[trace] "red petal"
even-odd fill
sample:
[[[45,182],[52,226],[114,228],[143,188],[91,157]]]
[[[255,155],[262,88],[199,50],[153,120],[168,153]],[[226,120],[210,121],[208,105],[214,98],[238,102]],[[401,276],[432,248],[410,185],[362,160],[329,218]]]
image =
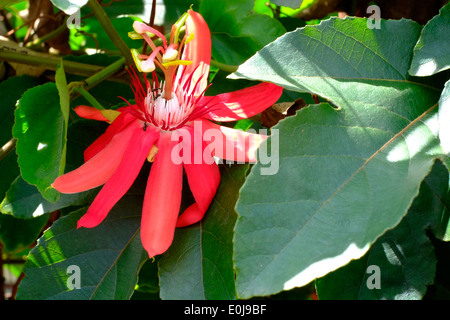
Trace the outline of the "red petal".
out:
[[[183,148],[191,148],[190,157],[187,162],[185,160],[184,167],[190,188],[196,202],[186,209],[179,217],[177,223],[176,227],[184,227],[200,221],[205,214],[211,202],[215,195],[220,182],[220,174],[219,169],[208,149],[205,150],[206,144],[201,141],[195,142],[191,141],[190,145],[183,145]],[[200,163],[196,163],[194,146],[202,146],[201,149],[202,155]],[[202,136],[190,134],[196,139],[202,139]],[[192,127],[190,130],[193,133]]]
[[[125,128],[134,120],[136,120],[136,118],[128,112],[122,112],[109,126],[106,131],[87,148],[84,152],[84,158],[86,162],[90,159],[103,149],[111,140],[114,136]]]
[[[221,159],[240,162],[257,162],[256,152],[263,141],[267,139],[267,135],[256,134],[218,125],[206,120],[198,120],[193,122],[193,127],[200,127],[197,131],[201,129],[203,138],[207,143],[213,155]]]
[[[205,108],[206,115],[203,117],[211,120],[220,121],[234,121],[240,119],[248,118],[257,114],[263,111],[274,104],[278,100],[282,93],[283,88],[271,83],[264,82],[257,85],[228,93],[220,94],[216,96],[203,96],[197,103],[196,108]]]
[[[171,141],[171,133],[161,135],[157,145],[159,149],[154,162],[152,165],[145,193],[143,208],[141,228],[141,240],[150,257],[164,253],[172,243],[177,219],[180,208],[182,188],[182,165],[174,163],[171,158],[172,150],[179,141]]]
[[[199,13],[189,10],[189,15],[186,21],[186,35],[194,34],[194,38],[185,46],[182,59],[192,61],[193,63],[187,66],[180,66],[177,76],[177,83],[183,87],[187,80],[190,82],[187,91],[191,93],[189,89],[195,89],[194,96],[196,97],[206,89],[207,85],[209,69],[211,57],[211,36],[209,28],[202,16]],[[196,85],[199,80],[200,84]]]
[[[82,106],[78,106],[74,109],[78,116],[88,119],[102,121],[108,122],[109,120],[105,117],[103,115],[100,110],[89,106],[80,105]]]
[[[117,202],[129,189],[139,173],[144,162],[151,148],[158,137],[158,132],[154,131],[149,128],[145,131],[140,127],[136,127],[134,131],[127,149],[117,169],[98,194],[86,213],[78,222],[78,227],[95,227],[104,219],[112,208]]]
[[[57,191],[64,193],[77,193],[97,187],[107,182],[108,180],[118,167],[127,148],[127,146],[136,128],[141,125],[136,121],[114,136],[106,147],[84,164],[78,168],[57,178],[52,185]]]

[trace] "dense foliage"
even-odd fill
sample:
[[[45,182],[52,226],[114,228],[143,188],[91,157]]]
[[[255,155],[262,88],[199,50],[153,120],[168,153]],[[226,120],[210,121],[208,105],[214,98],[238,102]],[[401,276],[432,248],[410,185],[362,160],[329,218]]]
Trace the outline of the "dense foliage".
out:
[[[131,0],[95,1],[47,0],[35,1],[1,0],[0,78],[0,226],[2,298],[33,299],[245,299],[264,297],[278,299],[445,299],[450,297],[449,157],[450,147],[450,5],[443,1],[426,16],[393,16],[394,8],[383,1],[369,11],[356,1],[319,1],[271,0],[173,0],[167,1]],[[203,220],[186,228],[177,228],[172,246],[164,254],[149,258],[140,241],[142,199],[151,163],[146,163],[134,184],[101,224],[94,228],[77,228],[77,222],[98,194],[98,188],[75,194],[61,194],[51,186],[57,177],[83,164],[83,151],[106,130],[107,124],[80,118],[73,110],[79,105],[116,110],[135,98],[125,68],[134,64],[130,49],[141,48],[144,42],[128,37],[134,20],[145,21],[168,35],[171,25],[190,8],[202,14],[212,33],[212,57],[207,96],[244,88],[264,80],[284,87],[279,102],[255,117],[222,124],[242,130],[269,129],[272,134],[261,147],[268,155],[255,164],[220,163],[221,184]],[[182,210],[193,201],[188,187],[183,188]]]

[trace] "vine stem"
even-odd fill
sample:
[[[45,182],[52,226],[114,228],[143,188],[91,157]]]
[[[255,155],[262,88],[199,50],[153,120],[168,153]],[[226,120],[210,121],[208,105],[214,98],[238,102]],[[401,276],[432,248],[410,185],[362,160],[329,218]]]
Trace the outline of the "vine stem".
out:
[[[28,48],[31,48],[35,46],[37,46],[53,38],[58,35],[65,30],[66,30],[67,26],[66,27],[67,18],[68,17],[66,17],[61,25],[56,29],[42,37],[35,40],[26,44],[27,49]]]
[[[73,94],[80,94],[94,107],[101,110],[105,108],[87,91],[99,83],[105,80],[114,74],[122,68],[125,62],[125,58],[121,56],[121,58],[111,64],[83,81],[78,81],[69,83],[68,86],[69,91],[73,99]]]
[[[113,43],[123,56],[125,59],[127,65],[133,65],[134,62],[129,48],[122,38],[120,36],[117,31],[113,26],[111,21],[103,9],[103,7],[99,4],[97,0],[89,0],[88,5]]]
[[[30,51],[17,52],[14,48],[9,48],[12,50],[7,50],[9,49],[1,46],[1,40],[0,43],[0,49],[4,50],[0,52],[0,60],[11,62],[21,63],[26,64],[37,66],[50,70],[55,71],[60,62],[59,58],[48,55],[40,54],[35,54]],[[101,66],[91,65],[67,60],[65,63],[66,72],[73,74],[85,76],[90,76],[103,68]]]
[[[15,138],[11,138],[9,141],[0,148],[0,161],[1,161],[12,151],[13,151],[16,145],[16,140]]]
[[[84,81],[85,85],[85,89],[88,90],[93,87],[100,82],[108,78],[114,74],[122,68],[126,60],[126,57],[121,57],[121,58],[111,64],[100,71],[91,76],[85,80]]]
[[[230,65],[219,62],[213,59],[211,59],[210,63],[211,65],[216,67],[226,72],[232,73],[238,70],[238,66]]]

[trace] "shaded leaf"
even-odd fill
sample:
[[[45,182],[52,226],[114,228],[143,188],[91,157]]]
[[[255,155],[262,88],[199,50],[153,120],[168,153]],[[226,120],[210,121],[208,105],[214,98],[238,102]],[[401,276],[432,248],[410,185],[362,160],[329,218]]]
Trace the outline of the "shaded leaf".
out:
[[[248,169],[247,165],[228,167],[222,165],[221,176],[221,183],[218,191],[203,221],[190,227],[177,229],[174,241],[172,245],[159,261],[160,293],[162,299],[190,299],[194,300],[235,299],[234,276],[232,261],[232,245],[233,229],[236,217],[234,210],[234,205],[238,196],[238,191],[244,180]]]
[[[97,189],[75,194],[61,194],[60,198],[55,203],[45,200],[35,186],[29,184],[19,176],[12,184],[0,206],[0,211],[3,213],[10,214],[17,218],[32,218],[70,206],[75,205],[85,205],[92,201],[99,189]]]
[[[199,11],[205,19],[211,32],[212,42],[212,56],[219,61],[224,63],[237,65],[243,62],[265,45],[274,40],[286,32],[286,31],[280,22],[266,15],[251,13],[255,2],[249,0],[243,1],[239,0],[227,1],[204,0],[201,3]]]
[[[121,199],[101,224],[95,228],[76,228],[77,221],[87,210],[81,209],[59,219],[50,227],[38,241],[38,245],[30,252],[24,268],[25,278],[20,284],[16,299],[68,299],[72,300],[123,299],[130,299],[137,281],[137,274],[140,267],[148,256],[142,246],[139,234],[141,211],[141,196],[127,195]],[[72,274],[70,266],[79,267],[80,282],[80,288],[71,289],[68,285]],[[47,290],[41,290],[44,286]]]
[[[49,215],[43,215],[37,218],[31,219],[22,219],[16,218],[10,215],[0,214],[0,241],[4,247],[6,253],[17,253],[26,249],[35,242],[37,238],[46,224],[49,218]]]

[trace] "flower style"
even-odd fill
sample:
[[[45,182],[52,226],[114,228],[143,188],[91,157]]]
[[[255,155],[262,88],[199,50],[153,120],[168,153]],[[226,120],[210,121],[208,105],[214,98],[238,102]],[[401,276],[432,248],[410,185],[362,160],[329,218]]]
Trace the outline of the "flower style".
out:
[[[220,174],[214,156],[228,160],[252,162],[256,161],[255,151],[266,136],[249,133],[218,125],[211,121],[233,121],[256,115],[276,102],[281,94],[282,88],[270,83],[263,83],[233,92],[205,97],[211,56],[211,37],[207,24],[199,13],[189,10],[172,28],[169,44],[162,34],[145,24],[136,21],[133,25],[135,32],[130,36],[142,38],[148,43],[153,52],[148,56],[132,51],[139,72],[152,72],[157,67],[163,71],[166,80],[160,83],[154,72],[152,84],[146,79],[144,86],[133,72],[132,83],[136,104],[123,107],[116,110],[100,110],[86,106],[79,106],[75,110],[79,116],[111,123],[104,133],[84,151],[85,163],[80,167],[57,178],[53,184],[54,188],[63,193],[76,193],[104,185],[85,214],[78,222],[78,227],[94,227],[101,223],[111,209],[132,185],[146,159],[152,163],[143,201],[141,229],[141,240],[150,257],[164,253],[172,243],[175,229],[198,222],[203,218],[219,186]],[[179,216],[184,169],[195,202]],[[203,138],[207,130],[213,130],[223,143],[221,148],[212,148],[210,142]],[[157,47],[153,41],[155,36],[162,40],[162,46]],[[182,154],[177,162],[174,156],[181,147]],[[182,30],[185,30],[183,39],[179,39]]]

